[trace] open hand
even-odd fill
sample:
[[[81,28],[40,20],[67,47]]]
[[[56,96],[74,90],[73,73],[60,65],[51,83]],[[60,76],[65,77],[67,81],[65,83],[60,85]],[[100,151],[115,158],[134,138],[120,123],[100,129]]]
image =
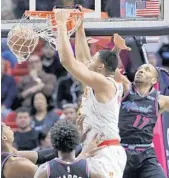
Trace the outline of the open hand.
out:
[[[83,124],[85,117],[85,115],[81,115],[77,118],[76,123],[76,125],[80,132],[82,133],[83,131]]]
[[[103,136],[98,136],[98,134],[94,135],[94,136],[92,140],[85,149],[84,151],[83,149],[81,154],[84,155],[85,158],[92,157],[96,155],[98,151],[106,147],[105,145],[103,146],[99,146],[102,141],[100,140],[102,140],[101,137]]]
[[[78,117],[76,121],[77,128],[78,128],[81,134],[81,143],[83,143],[87,137],[88,132],[93,128],[91,127],[87,128],[85,132],[83,134],[83,124],[85,117],[85,115],[82,115]]]
[[[121,50],[124,50],[131,51],[131,48],[126,46],[125,41],[121,36],[116,33],[115,35],[114,33],[114,42],[115,46]]]

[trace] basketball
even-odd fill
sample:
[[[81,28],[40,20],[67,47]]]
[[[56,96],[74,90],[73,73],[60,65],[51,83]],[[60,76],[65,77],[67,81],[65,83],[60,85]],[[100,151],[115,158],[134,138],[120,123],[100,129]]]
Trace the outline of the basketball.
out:
[[[13,51],[13,53],[17,56],[23,57],[28,55],[28,54],[32,53],[38,43],[39,39],[38,35],[31,29],[22,27],[15,27],[8,35],[8,44],[9,48]]]

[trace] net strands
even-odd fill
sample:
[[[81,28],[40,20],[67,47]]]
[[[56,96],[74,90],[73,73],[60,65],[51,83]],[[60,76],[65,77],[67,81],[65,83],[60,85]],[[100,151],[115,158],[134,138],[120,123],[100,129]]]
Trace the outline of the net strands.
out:
[[[12,51],[17,57],[20,62],[25,60],[29,58],[30,55],[33,51],[37,45],[39,40],[39,37],[44,39],[46,41],[55,49],[57,49],[58,43],[58,36],[57,29],[58,25],[55,19],[55,15],[53,12],[46,14],[39,12],[32,13],[28,13],[28,11],[26,11],[21,20],[17,25],[12,28],[8,35],[8,45]],[[80,24],[82,19],[82,15],[79,15],[79,13],[72,13],[69,18],[67,22],[68,33],[68,37],[69,37],[76,31]],[[36,21],[40,18],[45,18],[43,23],[36,23]],[[27,22],[31,19],[28,17],[32,17],[31,22],[32,22],[30,27]],[[19,31],[21,33],[15,33]]]

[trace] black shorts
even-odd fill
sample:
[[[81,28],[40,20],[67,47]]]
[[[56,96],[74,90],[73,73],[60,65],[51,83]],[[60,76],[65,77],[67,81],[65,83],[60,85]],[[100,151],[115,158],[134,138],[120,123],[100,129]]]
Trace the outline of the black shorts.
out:
[[[135,150],[126,150],[127,156],[127,162],[123,177],[124,178],[167,178],[165,175],[163,170],[160,164],[158,163],[157,158],[155,153],[154,148],[147,148],[143,151],[139,152]]]

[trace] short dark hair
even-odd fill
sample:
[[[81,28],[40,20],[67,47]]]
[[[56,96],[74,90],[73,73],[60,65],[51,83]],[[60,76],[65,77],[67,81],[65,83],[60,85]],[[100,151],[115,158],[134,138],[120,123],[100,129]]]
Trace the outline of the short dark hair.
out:
[[[24,107],[21,107],[16,110],[16,114],[21,113],[28,113],[30,116],[30,110]]]
[[[53,100],[51,96],[48,96],[42,92],[37,92],[35,93],[34,93],[31,99],[31,107],[32,105],[31,111],[31,115],[35,115],[36,113],[36,109],[34,105],[34,100],[36,95],[40,93],[43,94],[47,102],[47,111],[51,111],[54,107],[52,103],[53,103]]]
[[[76,104],[68,103],[65,104],[63,104],[62,108],[64,109],[71,108],[75,109],[76,112],[77,108]]]
[[[53,147],[59,151],[66,153],[72,152],[80,142],[80,136],[78,131],[76,127],[72,122],[65,120],[60,120],[52,127],[50,131],[51,135],[51,141],[53,145]]]
[[[40,133],[39,131],[38,138],[39,143],[40,145],[42,140],[43,142],[46,138],[48,134],[48,132],[42,131]]]
[[[105,66],[106,70],[109,72],[115,72],[115,71],[118,66],[118,58],[115,52],[114,52],[110,50],[100,50],[99,53],[99,57],[101,61]]]

